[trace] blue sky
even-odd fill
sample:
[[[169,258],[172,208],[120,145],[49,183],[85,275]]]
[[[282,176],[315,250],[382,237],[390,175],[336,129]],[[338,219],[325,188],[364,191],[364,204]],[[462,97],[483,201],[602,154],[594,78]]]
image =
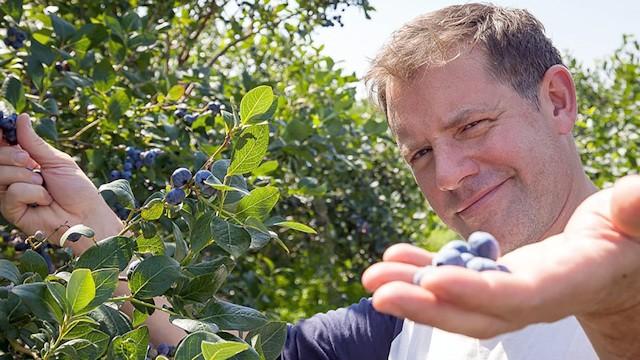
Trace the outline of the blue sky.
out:
[[[640,1],[636,0],[536,0],[495,0],[494,4],[528,9],[544,24],[547,34],[563,53],[568,51],[585,64],[590,65],[609,54],[621,44],[623,33],[633,34],[640,40]],[[426,0],[369,0],[376,9],[372,14],[372,20],[366,20],[363,13],[354,9],[349,9],[342,14],[345,26],[322,29],[315,36],[317,43],[326,45],[324,53],[339,61],[340,66],[349,71],[355,71],[359,77],[365,73],[368,66],[368,62],[395,29],[420,14],[453,4],[463,3],[466,1]],[[358,93],[363,94],[362,87]]]

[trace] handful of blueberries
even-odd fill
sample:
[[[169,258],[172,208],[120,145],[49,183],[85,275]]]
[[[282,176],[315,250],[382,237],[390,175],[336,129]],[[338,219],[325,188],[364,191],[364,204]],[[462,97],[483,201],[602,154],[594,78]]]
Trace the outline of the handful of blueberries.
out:
[[[432,260],[432,264],[419,270],[414,274],[413,283],[420,284],[422,278],[426,272],[430,271],[432,266],[437,266],[450,265],[463,267],[477,271],[486,271],[491,270],[509,272],[508,268],[503,265],[495,262],[500,255],[499,243],[490,233],[478,231],[473,233],[469,236],[468,241],[460,240],[454,240],[444,245]]]
[[[3,137],[6,142],[10,145],[17,145],[17,133],[16,128],[17,114],[13,114],[6,116],[0,110],[0,128],[3,132]]]

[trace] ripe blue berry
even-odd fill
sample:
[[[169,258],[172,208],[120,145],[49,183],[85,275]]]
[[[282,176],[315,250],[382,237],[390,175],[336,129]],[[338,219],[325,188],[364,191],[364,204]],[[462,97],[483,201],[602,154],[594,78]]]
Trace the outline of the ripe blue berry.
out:
[[[442,248],[442,249],[449,248],[454,249],[460,252],[461,253],[466,253],[470,252],[470,248],[468,243],[466,241],[460,240],[454,240],[445,244]]]
[[[474,258],[474,255],[469,252],[464,252],[463,254],[462,252],[460,256],[464,262],[465,266],[470,260]]]
[[[172,205],[178,205],[183,202],[186,196],[186,194],[183,189],[178,188],[174,188],[166,194],[165,198],[166,202]]]
[[[168,356],[171,350],[169,345],[165,343],[162,343],[158,345],[157,349],[158,355],[161,355]]]
[[[198,118],[198,114],[189,114],[184,117],[185,124],[186,122],[189,126],[190,125]]]
[[[219,103],[215,102],[209,102],[207,105],[207,109],[211,111],[213,114],[217,114],[220,112],[221,108]]]
[[[17,133],[16,128],[17,114],[13,114],[6,116],[0,111],[0,128],[2,131],[4,140],[11,145],[17,145]]]
[[[455,249],[449,248],[447,249],[443,249],[437,253],[434,257],[432,261],[432,265],[434,266],[451,265],[464,267],[464,261],[461,257],[461,253]]]
[[[132,179],[132,172],[130,171],[123,171],[122,174],[122,178],[129,181],[130,180]]]
[[[210,171],[206,170],[199,170],[195,175],[195,183],[200,186],[206,186],[205,182],[210,176],[214,176],[213,175]]]
[[[482,257],[475,257],[466,263],[466,268],[477,271],[500,270],[497,263],[494,260]]]
[[[174,116],[178,118],[183,118],[186,114],[186,108],[179,108],[174,112]]]
[[[192,176],[192,174],[188,169],[184,168],[177,168],[173,173],[171,177],[171,181],[174,187],[179,188],[183,187],[191,180]]]
[[[109,177],[110,179],[110,181],[114,181],[120,179],[121,175],[120,171],[116,170],[112,170]]]
[[[486,232],[477,231],[471,234],[468,239],[469,244],[471,251],[474,255],[495,260],[500,256],[499,244],[495,238],[490,234]]]
[[[133,170],[133,163],[130,161],[125,161],[124,164],[124,169],[125,171],[129,171]]]

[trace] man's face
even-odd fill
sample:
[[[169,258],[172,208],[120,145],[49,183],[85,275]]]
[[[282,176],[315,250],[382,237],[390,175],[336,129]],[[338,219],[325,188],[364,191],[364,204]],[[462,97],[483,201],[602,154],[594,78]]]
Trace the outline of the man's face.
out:
[[[410,82],[395,82],[387,88],[390,124],[402,154],[409,165],[420,188],[434,210],[446,224],[466,238],[473,231],[482,230],[495,234],[505,253],[525,244],[540,240],[556,221],[569,196],[575,177],[574,167],[570,166],[572,154],[566,134],[559,133],[551,118],[540,111],[529,101],[521,97],[510,87],[494,80],[484,68],[484,56],[475,50],[441,67],[422,71]]]

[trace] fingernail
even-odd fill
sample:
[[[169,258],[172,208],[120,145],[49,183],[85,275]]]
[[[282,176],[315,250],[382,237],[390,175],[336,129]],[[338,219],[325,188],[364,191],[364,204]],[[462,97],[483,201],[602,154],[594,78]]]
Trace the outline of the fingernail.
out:
[[[29,156],[26,152],[22,151],[21,151],[14,154],[14,160],[15,162],[20,164],[24,163],[28,160]]]
[[[42,179],[41,175],[37,174],[33,173],[35,174],[32,174],[32,181],[34,184],[41,185],[43,182],[43,177]]]

